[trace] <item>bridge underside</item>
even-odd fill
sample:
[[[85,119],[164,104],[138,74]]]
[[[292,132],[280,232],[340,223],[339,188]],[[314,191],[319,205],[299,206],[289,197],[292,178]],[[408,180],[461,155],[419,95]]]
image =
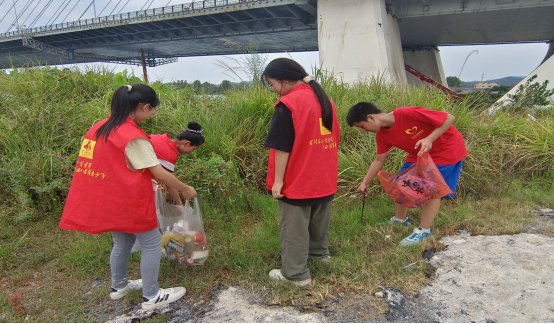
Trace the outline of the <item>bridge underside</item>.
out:
[[[554,5],[530,8],[497,10],[474,12],[459,12],[448,14],[421,16],[413,16],[401,17],[399,23],[400,35],[403,47],[417,47],[433,45],[489,44],[545,41],[554,40]]]
[[[90,47],[74,48],[76,54],[83,53],[122,58],[140,58],[140,49],[144,49],[146,57],[176,57],[233,54],[243,54],[246,50],[234,45],[230,45],[229,41],[246,47],[250,42],[260,44],[258,52],[282,52],[317,51],[318,47],[316,30],[301,30],[285,31],[251,34],[245,33],[240,35],[226,34],[217,34],[210,37],[196,38],[181,40],[164,40],[145,42],[125,43]],[[89,60],[71,59],[66,59],[60,56],[26,48],[16,44],[10,51],[3,52],[0,57],[0,68],[8,68],[12,65],[19,66],[40,62],[40,65],[83,63],[90,62]],[[21,43],[20,39],[14,43]],[[72,51],[74,49],[66,49]]]
[[[56,33],[51,32],[33,33],[33,40],[76,55],[68,59],[58,55],[23,46],[21,37],[0,42],[0,69],[30,64],[61,64],[91,62],[90,58],[80,58],[78,54],[88,54],[125,59],[140,59],[140,50],[143,49],[147,58],[158,58],[246,53],[245,47],[251,42],[259,44],[258,52],[317,51],[316,3],[309,0],[282,0],[277,4],[273,1],[265,0],[166,15],[162,18],[106,24],[100,28],[85,27]]]

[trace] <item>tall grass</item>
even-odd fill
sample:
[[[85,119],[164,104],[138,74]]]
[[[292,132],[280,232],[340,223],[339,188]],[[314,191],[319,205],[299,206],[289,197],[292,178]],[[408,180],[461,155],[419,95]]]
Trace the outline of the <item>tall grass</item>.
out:
[[[9,74],[0,75],[0,190],[5,193],[17,219],[23,219],[46,213],[60,211],[68,190],[81,139],[88,128],[108,115],[113,73],[101,69],[82,73],[72,70],[45,67],[16,70]],[[554,151],[551,146],[554,138],[554,120],[551,113],[537,114],[537,121],[529,121],[527,115],[504,113],[491,117],[482,113],[482,108],[474,108],[471,101],[455,102],[433,88],[400,88],[377,77],[350,86],[333,77],[319,73],[319,81],[337,107],[342,131],[339,151],[340,195],[346,195],[357,187],[375,156],[375,137],[345,125],[345,118],[348,108],[359,101],[370,101],[386,112],[401,106],[421,106],[450,113],[456,116],[455,125],[463,134],[469,153],[464,165],[459,194],[485,195],[494,193],[498,182],[510,175],[529,177],[534,176],[554,178]],[[214,188],[202,190],[213,195],[214,189],[221,189],[227,200],[232,199],[233,193],[243,190],[264,190],[268,151],[263,147],[277,95],[259,87],[228,91],[223,97],[202,96],[190,89],[176,89],[159,84],[153,84],[162,101],[159,116],[139,125],[148,133],[168,133],[173,136],[184,128],[189,120],[199,122],[205,130],[206,142],[202,149],[181,158],[177,166],[181,179],[202,187],[210,185],[198,179],[199,166],[204,162],[216,163],[219,174]],[[384,168],[393,171],[398,170],[405,158],[404,152],[393,149]],[[375,194],[383,194],[376,180],[369,189]],[[196,160],[198,168],[190,167]]]

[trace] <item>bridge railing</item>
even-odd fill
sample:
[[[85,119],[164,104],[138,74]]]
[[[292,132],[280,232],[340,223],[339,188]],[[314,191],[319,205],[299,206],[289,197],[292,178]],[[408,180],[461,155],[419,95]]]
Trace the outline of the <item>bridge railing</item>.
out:
[[[117,22],[140,18],[146,18],[155,16],[203,9],[242,3],[249,3],[258,1],[260,0],[206,0],[202,1],[196,1],[186,4],[176,5],[124,13],[81,20],[38,27],[28,28],[23,31],[22,30],[5,33],[0,33],[0,38],[15,38],[20,37],[24,34],[29,34],[38,33],[46,31],[52,31],[85,26],[89,26],[113,22]]]

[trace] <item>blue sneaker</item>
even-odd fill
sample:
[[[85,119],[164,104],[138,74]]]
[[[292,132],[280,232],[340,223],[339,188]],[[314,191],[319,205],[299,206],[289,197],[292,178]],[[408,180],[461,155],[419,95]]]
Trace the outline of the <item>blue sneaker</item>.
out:
[[[419,228],[414,229],[413,233],[408,237],[401,241],[400,244],[402,246],[408,246],[420,243],[425,239],[426,239],[431,236],[431,228],[429,228],[429,230],[424,231],[421,227],[417,227]]]
[[[410,217],[408,217],[404,220],[403,221],[396,218],[394,214],[393,214],[392,218],[387,222],[378,223],[377,225],[379,226],[383,226],[395,224],[400,224],[404,226],[408,226],[411,225],[410,220],[411,220]]]

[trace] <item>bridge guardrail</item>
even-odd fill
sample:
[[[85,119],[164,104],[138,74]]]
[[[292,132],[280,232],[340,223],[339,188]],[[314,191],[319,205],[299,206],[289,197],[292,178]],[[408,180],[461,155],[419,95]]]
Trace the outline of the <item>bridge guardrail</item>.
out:
[[[83,26],[89,26],[111,22],[115,22],[139,18],[149,17],[174,13],[184,12],[194,10],[198,10],[235,4],[256,2],[261,0],[205,0],[203,1],[197,1],[186,4],[177,5],[138,11],[131,12],[76,21],[64,23],[54,24],[39,27],[27,28],[24,31],[22,30],[5,33],[0,33],[0,39],[5,38],[18,38],[25,34],[27,35],[40,32],[47,31],[61,30],[71,28]]]

